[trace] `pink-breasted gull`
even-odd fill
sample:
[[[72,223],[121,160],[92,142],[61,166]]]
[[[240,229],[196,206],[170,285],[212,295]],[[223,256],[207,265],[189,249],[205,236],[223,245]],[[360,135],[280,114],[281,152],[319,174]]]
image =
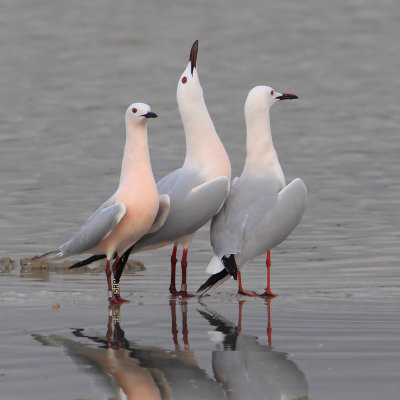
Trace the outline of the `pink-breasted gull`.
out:
[[[299,98],[295,95],[287,93],[279,93],[270,87],[264,86],[257,86],[249,92],[244,109],[245,113],[247,136],[247,157],[241,176],[233,180],[230,192],[221,210],[212,220],[210,236],[214,254],[207,268],[207,272],[213,275],[196,292],[202,296],[210,292],[232,276],[239,281],[239,294],[256,295],[245,291],[242,286],[240,270],[258,256],[267,253],[267,287],[263,295],[268,296],[273,296],[270,287],[270,250],[279,244],[290,234],[300,221],[305,210],[307,195],[306,187],[301,179],[297,178],[287,185],[272,141],[269,112],[270,108],[278,101]]]
[[[165,195],[159,198],[151,167],[147,135],[147,125],[148,119],[157,117],[148,104],[134,103],[128,107],[125,115],[126,131],[126,138],[119,185],[115,193],[102,205],[96,210],[82,226],[77,234],[68,241],[60,246],[58,250],[44,254],[38,259],[59,259],[78,254],[87,253],[102,255],[107,258],[106,271],[109,301],[117,303],[124,301],[119,294],[119,290],[113,296],[110,261],[116,257],[113,267],[114,277],[116,273],[116,266],[122,254],[150,230],[153,224],[160,224],[159,218],[164,220],[169,208],[169,197]]]

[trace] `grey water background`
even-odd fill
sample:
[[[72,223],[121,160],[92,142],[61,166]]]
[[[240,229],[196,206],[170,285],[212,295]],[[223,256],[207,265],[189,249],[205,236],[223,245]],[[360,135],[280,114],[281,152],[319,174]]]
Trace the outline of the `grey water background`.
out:
[[[124,139],[124,111],[134,100],[149,103],[160,118],[149,122],[149,137],[154,174],[157,179],[181,165],[186,147],[175,97],[177,79],[185,67],[192,42],[199,38],[198,69],[210,114],[230,156],[235,177],[240,173],[245,155],[244,100],[250,88],[260,84],[298,94],[300,100],[276,104],[271,111],[273,137],[287,180],[303,177],[310,195],[305,217],[289,239],[272,251],[272,290],[280,295],[271,301],[272,349],[267,344],[267,306],[262,299],[248,299],[243,306],[242,330],[238,335],[238,302],[233,281],[224,285],[200,305],[195,298],[183,304],[169,304],[168,288],[170,247],[137,255],[147,270],[123,277],[122,291],[132,302],[121,307],[121,326],[132,350],[122,349],[102,353],[108,315],[103,273],[67,274],[52,272],[21,273],[19,267],[0,276],[0,397],[10,399],[89,399],[120,398],[119,381],[110,379],[107,371],[131,370],[130,381],[166,388],[162,398],[226,398],[233,399],[296,398],[325,399],[398,399],[400,390],[399,225],[400,27],[400,9],[396,1],[246,1],[193,2],[181,1],[99,1],[0,0],[0,256],[18,260],[53,248],[69,238],[89,215],[117,186]],[[204,269],[211,256],[207,226],[199,232],[189,252],[189,289],[194,292],[205,279]],[[261,257],[244,271],[245,288],[260,291],[265,287],[265,264]],[[172,308],[176,307],[180,350],[175,350]],[[187,317],[188,343],[184,346],[182,319]],[[53,300],[62,305],[57,311],[49,308]],[[130,398],[156,398],[150,394]],[[245,395],[234,383],[241,382]]]

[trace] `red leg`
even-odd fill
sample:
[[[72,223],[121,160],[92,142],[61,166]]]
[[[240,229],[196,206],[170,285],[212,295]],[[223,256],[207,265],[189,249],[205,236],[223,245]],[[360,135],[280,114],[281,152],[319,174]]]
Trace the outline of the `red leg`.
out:
[[[106,268],[106,273],[108,289],[108,298],[109,302],[111,300],[113,296],[111,280],[111,275],[110,260],[107,259]]]
[[[110,302],[112,304],[117,304],[117,305],[121,304],[125,302],[129,302],[130,301],[125,299],[120,296],[120,285],[119,281],[118,284],[115,279],[116,272],[116,268],[120,259],[121,258],[117,256],[113,264],[112,271],[113,269],[113,275],[114,277],[112,285],[113,291],[113,297]]]
[[[114,264],[113,262],[112,271],[115,278],[116,272],[116,267],[120,259],[121,258],[117,256],[115,259]]]
[[[186,275],[187,269],[187,256],[188,250],[186,247],[183,251],[181,263],[182,273],[182,279],[180,295],[185,298],[191,297],[195,296],[191,294],[188,294],[187,289]]]
[[[257,296],[257,293],[253,292],[248,292],[243,289],[242,284],[241,277],[241,273],[238,269],[237,274],[238,280],[238,284],[239,288],[238,289],[238,294],[240,294],[252,297]]]
[[[265,290],[265,292],[260,296],[269,296],[273,297],[278,296],[272,292],[270,288],[270,272],[271,262],[270,255],[270,251],[268,251],[267,254],[266,262],[267,270],[267,287]]]
[[[176,266],[177,260],[176,256],[177,252],[177,245],[174,245],[173,250],[171,257],[171,274],[170,285],[169,290],[172,295],[175,296],[179,295],[179,293],[176,289],[175,280]]]

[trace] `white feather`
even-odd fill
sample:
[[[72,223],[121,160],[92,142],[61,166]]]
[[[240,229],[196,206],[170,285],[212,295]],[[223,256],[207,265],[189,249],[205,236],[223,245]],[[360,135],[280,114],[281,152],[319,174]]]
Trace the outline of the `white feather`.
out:
[[[212,275],[218,273],[224,269],[224,266],[221,260],[218,256],[214,255],[207,267],[206,272],[207,274]]]

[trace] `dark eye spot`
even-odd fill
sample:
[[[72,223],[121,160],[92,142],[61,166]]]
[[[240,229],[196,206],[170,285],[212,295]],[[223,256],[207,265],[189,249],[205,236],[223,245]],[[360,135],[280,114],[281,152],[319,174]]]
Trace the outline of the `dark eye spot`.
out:
[[[274,95],[274,90],[271,90],[271,95]]]
[[[135,113],[137,112],[137,109],[136,108],[132,108],[132,112]]]
[[[185,77],[182,78],[182,82],[184,85],[187,81],[187,78]]]

